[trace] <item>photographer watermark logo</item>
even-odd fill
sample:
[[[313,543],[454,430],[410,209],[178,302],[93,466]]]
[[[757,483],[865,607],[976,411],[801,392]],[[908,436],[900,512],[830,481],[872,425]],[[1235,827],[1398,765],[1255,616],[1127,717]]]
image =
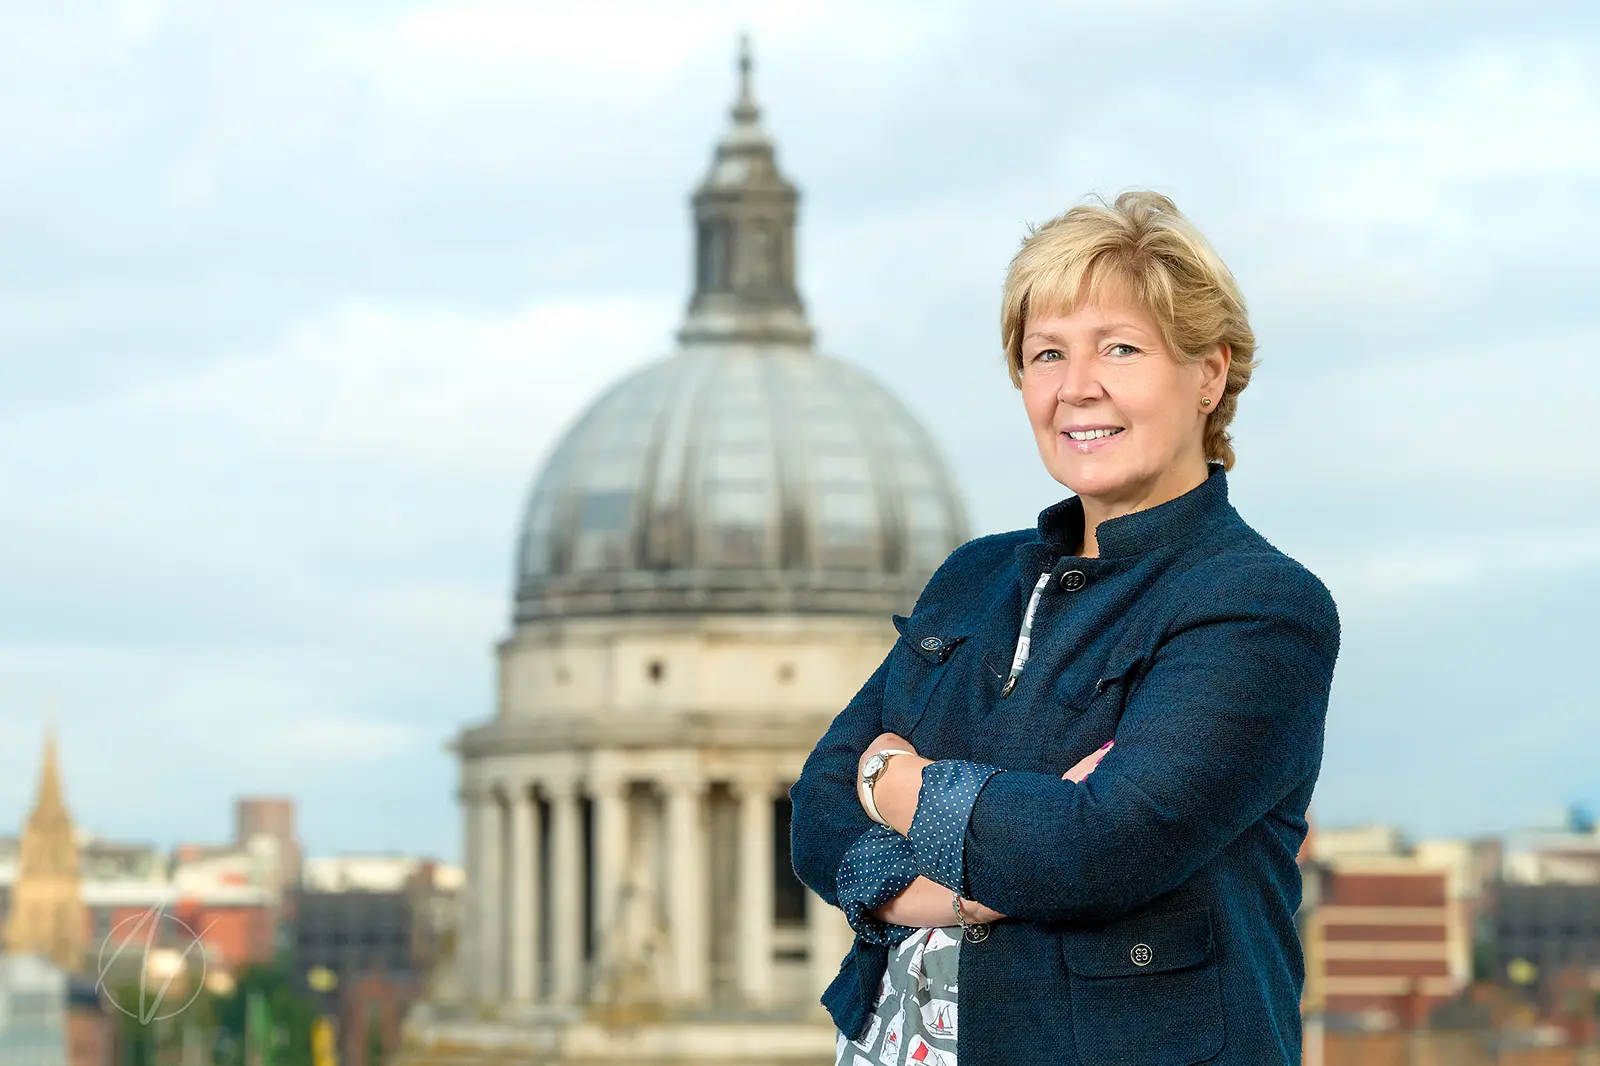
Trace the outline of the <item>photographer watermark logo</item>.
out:
[[[174,1017],[193,1003],[205,985],[206,957],[202,936],[210,927],[198,932],[180,918],[166,910],[165,903],[159,903],[139,914],[132,915],[117,923],[102,942],[99,950],[96,989],[111,1006],[144,1025]],[[137,958],[137,990],[135,994],[131,981],[119,987],[106,983],[133,969],[128,963]],[[197,972],[190,973],[190,956],[198,958]]]

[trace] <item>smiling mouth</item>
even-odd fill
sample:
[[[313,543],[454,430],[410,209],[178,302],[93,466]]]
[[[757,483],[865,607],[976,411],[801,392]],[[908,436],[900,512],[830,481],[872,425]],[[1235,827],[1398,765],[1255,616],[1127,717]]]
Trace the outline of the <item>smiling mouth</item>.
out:
[[[1070,439],[1076,441],[1088,441],[1112,436],[1123,432],[1123,428],[1100,429],[1081,431],[1067,431],[1066,435]]]

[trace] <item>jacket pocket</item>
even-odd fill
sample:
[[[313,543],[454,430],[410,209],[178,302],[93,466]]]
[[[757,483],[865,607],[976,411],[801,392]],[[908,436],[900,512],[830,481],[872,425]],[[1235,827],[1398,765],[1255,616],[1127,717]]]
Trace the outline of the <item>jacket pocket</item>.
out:
[[[1071,712],[1083,713],[1094,707],[1116,705],[1118,719],[1122,702],[1142,674],[1145,656],[1141,652],[1120,650],[1111,654],[1098,672],[1090,677],[1076,671],[1063,676],[1057,687],[1056,694],[1058,701]]]
[[[889,667],[885,680],[883,723],[886,730],[908,738],[921,720],[938,685],[948,671],[947,662],[968,639],[969,633],[963,628],[939,624],[935,621],[894,615],[892,620],[901,636],[891,653]]]
[[[1074,1038],[1082,1066],[1191,1066],[1212,1059],[1223,1049],[1225,1037],[1220,974],[1215,955],[1209,908],[1204,907],[1123,920],[1096,928],[1065,932],[1061,946],[1069,975]]]

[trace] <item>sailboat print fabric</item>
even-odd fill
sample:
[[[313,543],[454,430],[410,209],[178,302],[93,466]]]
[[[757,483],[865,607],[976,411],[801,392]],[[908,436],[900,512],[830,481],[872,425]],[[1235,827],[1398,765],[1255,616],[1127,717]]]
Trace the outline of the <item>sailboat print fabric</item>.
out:
[[[860,1040],[851,1041],[840,1032],[836,1045],[836,1066],[956,1066],[958,974],[961,934],[960,927],[921,929],[900,944],[892,954],[880,985],[871,1022]]]

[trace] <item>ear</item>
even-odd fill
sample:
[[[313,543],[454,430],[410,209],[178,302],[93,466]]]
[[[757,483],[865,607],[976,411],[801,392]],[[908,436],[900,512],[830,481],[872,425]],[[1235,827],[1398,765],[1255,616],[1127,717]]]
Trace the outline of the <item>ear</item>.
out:
[[[1224,342],[1212,345],[1210,351],[1201,359],[1201,386],[1210,395],[1220,397],[1225,385],[1232,358],[1231,346]]]

